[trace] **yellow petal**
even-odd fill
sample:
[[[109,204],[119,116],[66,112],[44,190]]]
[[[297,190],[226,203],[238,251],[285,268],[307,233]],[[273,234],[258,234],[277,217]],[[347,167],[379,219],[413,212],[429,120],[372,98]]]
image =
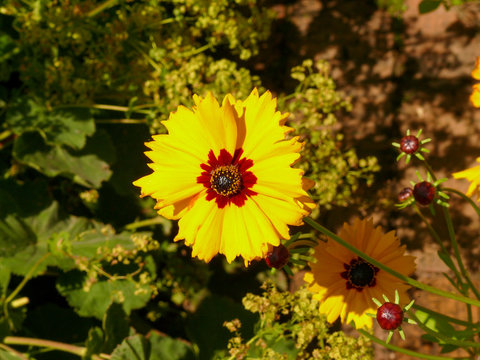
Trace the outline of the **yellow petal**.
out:
[[[480,84],[475,84],[473,87],[473,91],[470,97],[470,101],[473,105],[474,107],[479,108],[480,108]]]
[[[474,79],[480,80],[480,56],[478,57],[477,57],[474,69],[471,74]]]

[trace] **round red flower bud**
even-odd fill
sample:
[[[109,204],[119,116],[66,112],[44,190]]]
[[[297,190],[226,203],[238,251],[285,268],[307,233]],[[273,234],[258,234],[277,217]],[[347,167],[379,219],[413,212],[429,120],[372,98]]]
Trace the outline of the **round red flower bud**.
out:
[[[413,195],[413,191],[411,188],[407,187],[406,187],[399,192],[398,196],[398,200],[399,202],[403,202],[405,201]]]
[[[429,182],[425,181],[418,183],[414,186],[413,193],[415,199],[419,204],[424,205],[429,205],[433,200],[435,196],[436,192],[435,186]]]
[[[275,247],[270,251],[266,254],[265,260],[267,264],[270,268],[273,268],[280,269],[287,264],[290,257],[290,254],[288,250],[284,245],[280,244],[279,246]]]
[[[420,144],[419,140],[416,136],[410,135],[403,137],[400,142],[400,147],[401,151],[407,154],[413,154],[418,151]]]
[[[377,309],[377,313],[376,318],[381,328],[385,330],[392,330],[396,329],[401,326],[403,321],[404,315],[402,308],[397,304],[389,302],[386,302],[381,306]]]

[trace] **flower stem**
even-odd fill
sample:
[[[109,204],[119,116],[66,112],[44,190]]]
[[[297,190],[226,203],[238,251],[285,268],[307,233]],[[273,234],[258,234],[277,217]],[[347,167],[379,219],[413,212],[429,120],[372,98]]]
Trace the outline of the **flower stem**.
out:
[[[362,329],[357,329],[357,331],[366,337],[380,345],[386,348],[417,358],[431,360],[471,360],[470,358],[462,357],[447,357],[431,355],[424,354],[420,353],[410,350],[406,349],[387,343],[371,334],[367,331]]]
[[[452,293],[427,285],[407,276],[397,272],[369,256],[356,248],[312,219],[307,216],[303,221],[315,229],[321,232],[368,262],[373,265],[385,271],[412,286],[431,293],[455,300],[480,307],[480,301]]]
[[[93,17],[95,16],[106,9],[116,5],[117,1],[118,0],[108,0],[101,4],[97,7],[90,11],[87,15],[89,17]]]
[[[54,341],[34,338],[20,337],[10,336],[6,336],[3,340],[4,344],[15,345],[22,345],[43,347],[51,349],[58,350],[73,354],[82,357],[86,354],[86,348]],[[104,354],[98,355],[92,355],[92,359],[95,360],[110,359],[110,355]]]
[[[167,220],[164,218],[159,216],[154,218],[153,218],[135,222],[126,225],[125,228],[127,230],[136,230],[137,228],[161,224],[165,222]]]
[[[444,216],[447,224],[448,231],[451,241],[455,256],[459,265],[462,275],[467,282],[470,288],[478,299],[480,300],[480,294],[474,285],[463,263],[460,253],[459,248],[450,214],[447,208],[443,207]]]
[[[8,319],[10,328],[13,329],[14,327],[12,322],[8,315],[8,306],[9,302],[13,300],[17,294],[21,291],[26,284],[34,274],[38,267],[44,260],[50,256],[50,253],[46,253],[39,259],[38,259],[25,276],[20,283],[9,295],[5,300],[3,304],[4,308],[4,312],[5,318],[7,318]]]
[[[470,204],[480,218],[480,209],[470,197],[465,195],[465,194],[455,189],[451,188],[443,188],[441,189],[447,192],[453,193],[461,197]]]

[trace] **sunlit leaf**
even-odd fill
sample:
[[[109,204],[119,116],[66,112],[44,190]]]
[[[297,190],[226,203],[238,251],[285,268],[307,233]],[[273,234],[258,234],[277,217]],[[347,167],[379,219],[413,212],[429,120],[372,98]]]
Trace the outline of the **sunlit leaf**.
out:
[[[80,316],[93,316],[99,319],[103,319],[104,315],[108,308],[112,300],[121,302],[126,313],[129,314],[132,309],[137,309],[143,307],[150,300],[151,289],[147,286],[140,285],[133,280],[121,279],[113,281],[108,279],[101,279],[89,286],[87,286],[88,277],[82,272],[75,270],[61,275],[57,282],[57,288],[60,293],[65,296],[68,302],[77,312]]]
[[[114,160],[114,150],[107,133],[101,132],[96,132],[94,136],[89,138],[84,148],[79,151],[73,151],[59,145],[48,145],[38,132],[25,132],[15,141],[13,153],[18,161],[27,165],[50,177],[61,175],[70,178],[75,182],[83,186],[97,188],[101,185],[101,183],[109,178],[111,174],[109,163]]]

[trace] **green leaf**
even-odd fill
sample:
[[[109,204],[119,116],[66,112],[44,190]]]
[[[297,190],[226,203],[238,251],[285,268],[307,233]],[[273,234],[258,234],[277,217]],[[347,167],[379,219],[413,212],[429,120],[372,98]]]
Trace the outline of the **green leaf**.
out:
[[[23,360],[26,358],[18,356],[12,353],[8,352],[5,350],[0,348],[0,359],[5,360]]]
[[[11,273],[9,268],[4,264],[0,262],[0,298],[7,294],[6,293],[7,288],[10,281],[10,277]]]
[[[108,162],[114,160],[114,150],[108,135],[103,132],[97,132],[93,137],[89,138],[85,147],[80,151],[69,150],[59,145],[48,145],[38,132],[25,132],[15,142],[13,150],[13,154],[18,161],[27,165],[48,176],[52,177],[60,175],[71,179],[75,182],[81,185],[92,188],[96,188],[100,187],[101,183],[106,180],[111,176],[111,172]]]
[[[126,314],[121,304],[114,302],[109,306],[104,318],[102,326],[104,330],[105,336],[103,351],[109,353],[126,338],[129,334],[129,322]]]
[[[87,338],[85,342],[86,351],[85,355],[82,359],[88,359],[94,354],[98,354],[102,351],[104,341],[103,340],[104,336],[103,331],[102,329],[98,327],[94,327],[89,330]]]
[[[445,318],[437,316],[435,313],[430,313],[417,309],[415,312],[416,317],[427,327],[431,330],[437,333],[446,334],[455,334],[455,329]]]
[[[49,240],[55,235],[59,233],[65,236],[65,240],[78,235],[87,229],[92,227],[91,223],[86,219],[72,216],[68,217],[59,215],[58,203],[52,202],[50,206],[39,213],[21,220],[29,230],[35,239],[21,249],[17,249],[10,257],[2,259],[3,264],[11,269],[12,273],[20,275],[25,275],[34,265],[38,261],[49,252]],[[33,276],[43,273],[48,265],[60,267],[66,269],[72,269],[74,266],[74,262],[70,257],[53,253],[38,266]],[[61,241],[57,236],[55,244]]]
[[[11,256],[28,247],[28,246],[36,243],[37,237],[30,227],[20,218],[14,215],[10,215],[3,219],[0,220],[0,257],[6,257]]]
[[[148,360],[194,360],[195,356],[192,347],[185,342],[168,337],[162,336],[155,332],[150,332],[148,337],[151,344],[151,352],[150,356]]]
[[[439,7],[442,1],[440,0],[423,0],[418,6],[420,14],[425,14],[433,11]]]
[[[451,270],[455,272],[456,270],[456,268],[451,258],[447,253],[442,250],[439,250],[437,253],[439,257]]]
[[[6,124],[18,135],[28,132],[34,131],[39,133],[45,140],[47,144],[54,145],[65,145],[77,150],[82,149],[85,145],[87,136],[93,135],[95,131],[95,122],[88,108],[69,107],[59,108],[49,111],[42,105],[31,98],[21,98],[13,104],[10,104],[6,117]]]
[[[112,300],[121,302],[124,310],[126,314],[130,314],[131,310],[140,308],[146,305],[150,298],[151,290],[147,285],[141,285],[130,279],[120,279],[116,280],[102,279],[94,283],[89,287],[87,283],[88,278],[86,274],[77,270],[74,270],[61,275],[57,281],[57,288],[60,293],[65,296],[68,302],[77,312],[80,316],[93,316],[99,319],[103,319],[104,315],[108,308]]]
[[[111,360],[148,360],[150,356],[150,344],[143,336],[139,335],[134,335],[134,336],[127,338],[115,349],[111,355]]]
[[[458,345],[446,344],[444,345],[443,345],[440,353],[442,354],[451,352],[456,350],[460,348],[459,347]]]

